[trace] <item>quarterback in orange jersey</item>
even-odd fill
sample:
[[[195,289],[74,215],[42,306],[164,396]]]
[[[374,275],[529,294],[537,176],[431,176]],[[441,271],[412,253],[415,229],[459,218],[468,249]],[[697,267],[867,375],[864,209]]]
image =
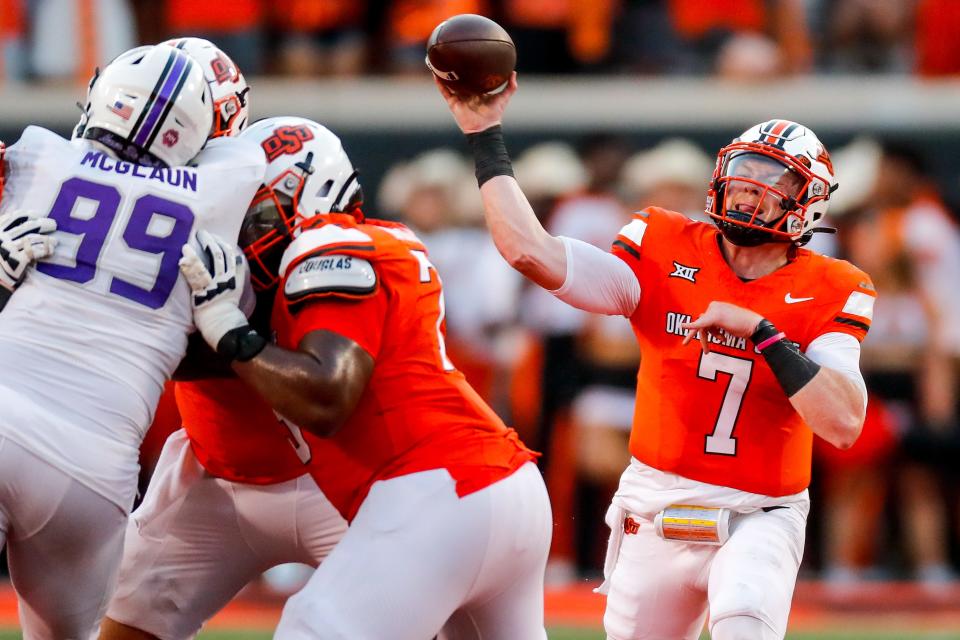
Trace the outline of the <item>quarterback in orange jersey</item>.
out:
[[[346,532],[346,523],[307,472],[306,445],[280,422],[267,404],[251,389],[224,366],[218,377],[176,383],[176,401],[184,427],[167,438],[142,505],[132,513],[127,529],[118,585],[100,631],[105,640],[181,639],[195,636],[202,624],[230,601],[248,583],[269,568],[282,563],[297,562],[317,566]],[[210,42],[191,37],[171,41],[201,64],[212,90],[217,125],[213,135],[251,135],[240,131],[247,123],[246,81],[225,55]],[[259,292],[253,322],[268,326],[273,291]],[[210,370],[189,372],[189,362],[211,356],[201,341],[204,352],[187,358],[174,377],[210,376]],[[330,207],[333,195],[313,201],[314,208]],[[232,82],[216,81],[225,74]]]
[[[837,185],[829,155],[812,131],[792,121],[773,120],[753,126],[719,152],[705,207],[714,224],[691,221],[681,214],[653,207],[640,212],[619,233],[609,253],[573,239],[553,237],[542,228],[514,179],[500,126],[502,114],[517,86],[515,77],[503,94],[465,101],[437,84],[474,153],[488,227],[501,253],[517,269],[561,299],[584,310],[629,318],[642,351],[630,448],[632,458],[606,517],[612,532],[600,592],[608,595],[604,624],[609,639],[697,639],[709,613],[711,636],[717,640],[782,638],[785,633],[795,580],[803,552],[813,434],[841,448],[850,447],[861,432],[867,397],[859,366],[860,343],[870,326],[875,292],[868,276],[849,263],[804,250]]]
[[[446,638],[543,639],[543,578],[552,525],[548,497],[533,454],[475,393],[445,354],[443,289],[421,241],[404,225],[365,218],[359,207],[361,194],[356,175],[337,137],[319,124],[300,118],[271,118],[251,126],[268,156],[268,183],[249,211],[241,235],[254,283],[279,285],[272,320],[275,345],[251,328],[238,306],[241,266],[234,246],[204,234],[200,239],[213,259],[205,262],[187,247],[180,265],[193,290],[195,322],[209,344],[230,360],[239,377],[258,391],[296,434],[302,428],[313,478],[351,526],[302,591],[287,601],[276,638],[382,638],[420,640],[442,633]],[[312,207],[312,193],[332,194],[334,205],[327,211]]]

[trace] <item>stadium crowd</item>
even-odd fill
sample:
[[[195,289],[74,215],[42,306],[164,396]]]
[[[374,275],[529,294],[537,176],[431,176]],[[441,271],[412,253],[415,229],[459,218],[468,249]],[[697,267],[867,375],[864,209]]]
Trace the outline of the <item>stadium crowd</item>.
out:
[[[519,47],[519,73],[553,74],[594,73],[705,75],[742,79],[813,73],[892,73],[940,76],[960,72],[960,47],[951,36],[960,24],[960,7],[950,0],[274,0],[241,0],[225,3],[214,0],[1,0],[0,5],[0,75],[13,80],[87,79],[89,68],[141,42],[156,42],[188,32],[216,41],[249,76],[266,73],[294,76],[356,76],[372,74],[418,74],[422,71],[423,46],[434,26],[451,14],[477,13],[493,17],[506,27]]]

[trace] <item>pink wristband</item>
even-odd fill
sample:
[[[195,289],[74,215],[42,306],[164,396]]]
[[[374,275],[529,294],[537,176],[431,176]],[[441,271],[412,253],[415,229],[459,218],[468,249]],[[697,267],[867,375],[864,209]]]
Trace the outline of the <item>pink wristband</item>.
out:
[[[785,339],[785,335],[782,331],[768,338],[757,345],[757,350],[761,352],[767,347],[772,344],[781,340]]]

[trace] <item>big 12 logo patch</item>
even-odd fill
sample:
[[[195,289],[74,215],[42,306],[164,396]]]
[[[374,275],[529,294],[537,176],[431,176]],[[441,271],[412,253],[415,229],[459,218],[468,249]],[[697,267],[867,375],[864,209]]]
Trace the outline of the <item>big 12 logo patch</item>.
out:
[[[268,162],[272,162],[278,157],[285,154],[295,154],[302,150],[304,142],[314,139],[314,133],[305,125],[287,126],[278,127],[270,137],[262,141],[261,146],[266,155]]]

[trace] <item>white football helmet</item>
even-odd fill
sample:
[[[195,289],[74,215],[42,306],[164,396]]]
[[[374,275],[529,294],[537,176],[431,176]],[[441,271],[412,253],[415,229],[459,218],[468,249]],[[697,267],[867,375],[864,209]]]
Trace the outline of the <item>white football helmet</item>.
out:
[[[241,133],[241,137],[255,141],[263,149],[268,162],[263,185],[252,201],[241,228],[239,242],[249,259],[253,283],[261,291],[277,283],[280,258],[288,243],[318,215],[333,213],[347,213],[362,221],[361,205],[363,196],[357,173],[345,152],[339,138],[322,125],[308,119],[297,117],[275,117],[257,121]]]
[[[827,210],[830,197],[837,187],[832,161],[825,147],[810,129],[791,121],[775,119],[751,127],[719,152],[707,198],[706,210],[728,240],[742,246],[751,246],[767,242],[790,242],[801,245],[809,241],[815,231],[834,231],[828,228],[814,228]],[[731,204],[730,194],[747,189],[755,194],[749,206]],[[771,218],[770,202],[779,207]]]
[[[91,79],[82,118],[74,132],[74,136],[94,140],[109,148],[123,160],[151,166],[183,166],[202,149],[210,133],[213,121],[210,90],[199,64],[184,52],[168,45],[154,45],[132,49],[117,57]]]
[[[212,94],[214,119],[211,137],[235,136],[247,126],[249,120],[248,85],[239,69],[225,53],[210,41],[194,37],[185,37],[168,40],[163,43],[184,51],[200,64]]]

